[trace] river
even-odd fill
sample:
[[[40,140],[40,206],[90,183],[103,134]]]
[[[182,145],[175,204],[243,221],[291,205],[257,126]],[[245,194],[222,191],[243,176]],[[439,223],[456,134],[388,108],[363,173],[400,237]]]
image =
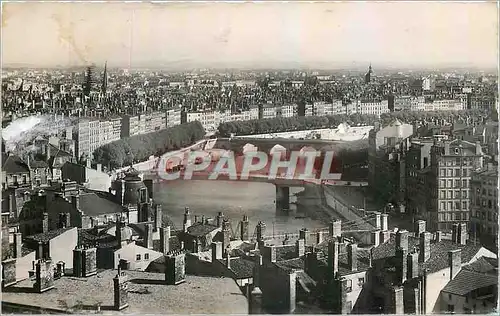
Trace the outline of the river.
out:
[[[196,180],[178,180],[155,183],[154,190],[154,199],[156,203],[160,203],[165,213],[179,230],[182,226],[184,208],[189,207],[194,221],[194,215],[215,218],[218,212],[223,212],[226,217],[230,219],[234,231],[244,214],[249,216],[251,236],[258,221],[266,222],[267,230],[266,236],[272,234],[273,226],[275,233],[284,232],[295,232],[304,227],[311,229],[326,227],[325,222],[318,219],[313,219],[305,216],[312,213],[314,207],[309,202],[307,206],[291,204],[291,211],[287,214],[275,212],[275,185],[263,182]],[[303,188],[290,188],[290,195],[304,190]],[[295,196],[291,196],[291,202],[298,200]]]

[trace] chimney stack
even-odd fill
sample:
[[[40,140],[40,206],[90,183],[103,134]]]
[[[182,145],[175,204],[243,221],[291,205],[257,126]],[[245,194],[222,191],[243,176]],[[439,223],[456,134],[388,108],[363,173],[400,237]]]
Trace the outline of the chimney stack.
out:
[[[322,243],[324,239],[323,235],[323,231],[318,231],[316,235],[316,244],[320,244]]]
[[[249,220],[247,215],[245,215],[244,214],[243,219],[240,224],[240,237],[242,241],[246,241],[249,240]]]
[[[231,263],[230,265],[231,259],[231,257],[229,251],[226,255],[226,267],[229,269],[231,269]]]
[[[388,214],[384,213],[382,214],[381,215],[381,230],[383,231],[387,231],[388,229]]]
[[[297,257],[301,257],[305,255],[305,240],[303,239],[298,239],[296,242],[297,253]]]
[[[211,248],[212,252],[212,262],[214,262],[217,260],[221,260],[223,257],[223,252],[222,243],[220,242],[212,242]]]
[[[165,227],[158,228],[160,229],[161,250],[163,254],[167,254],[169,251],[169,243],[171,232],[171,227],[169,226]]]
[[[218,227],[222,227],[222,223],[224,218],[224,216],[222,212],[219,212],[216,219],[217,221],[217,223],[216,223]]]
[[[299,232],[299,239],[303,239],[305,244],[305,245],[309,244],[309,240],[310,234],[308,229],[306,228],[302,228]]]
[[[191,216],[190,211],[188,207],[186,207],[185,210],[183,224],[183,231],[186,232],[187,232],[187,230],[191,225]]]
[[[419,265],[419,253],[417,252],[412,252],[407,255],[407,278],[410,280],[414,278],[418,277]]]
[[[379,212],[374,212],[375,217],[374,220],[374,225],[377,229],[381,229],[381,213]]]
[[[80,210],[79,197],[80,196],[71,196],[71,203],[73,207],[77,210]]]
[[[70,222],[70,213],[59,213],[59,228],[67,228],[71,227]]]
[[[377,247],[380,243],[380,237],[381,231],[376,230],[371,232],[371,244],[375,247]]]
[[[144,247],[150,249],[154,248],[153,247],[153,225],[149,223],[145,226],[144,245]]]
[[[339,220],[335,220],[331,222],[329,226],[329,233],[330,237],[340,237],[341,235],[341,221]]]
[[[442,239],[442,232],[440,231],[436,231],[435,234],[435,240],[436,242],[440,242]]]
[[[420,242],[419,261],[422,262],[426,262],[430,257],[430,246],[432,234],[429,232],[422,232],[420,235]]]
[[[476,146],[475,154],[477,155],[481,155],[483,154],[481,145],[480,141],[476,141],[475,145],[476,144],[475,148]]]
[[[415,237],[420,237],[422,233],[426,231],[426,222],[423,220],[417,220],[415,223],[415,229],[414,227],[415,233]]]
[[[330,240],[328,246],[328,267],[331,274],[334,278],[338,273],[339,245],[337,240]]]
[[[14,258],[21,258],[22,256],[22,234],[20,233],[15,233],[14,236]]]
[[[396,279],[399,284],[403,284],[406,280],[407,272],[407,249],[400,247],[396,249]]]
[[[450,269],[450,280],[451,280],[457,275],[461,268],[462,261],[461,260],[461,249],[458,249],[454,250],[450,250],[448,253],[448,258]]]
[[[155,204],[155,208],[154,227],[154,231],[159,231],[159,230],[162,226],[163,222],[162,215],[162,206],[158,204],[156,206]]]
[[[380,235],[379,242],[382,243],[383,243],[387,242],[390,238],[390,231],[386,230],[384,231],[380,231]]]
[[[256,228],[257,242],[259,243],[259,247],[262,247],[263,245],[263,240],[265,232],[265,230],[266,226],[264,222],[260,221],[259,222]]]
[[[348,262],[348,266],[351,271],[357,271],[357,244],[349,244],[347,247]]]
[[[102,172],[102,164],[98,163],[96,165],[96,170],[100,172]]]
[[[276,247],[272,245],[267,245],[263,247],[264,252],[263,256],[264,261],[268,263],[272,263],[276,262]]]
[[[467,224],[465,223],[460,223],[459,225],[458,223],[457,239],[457,243],[460,245],[466,245],[467,239]]]
[[[401,248],[405,250],[407,253],[408,249],[408,231],[399,229],[396,234],[396,248]]]
[[[42,221],[42,231],[43,233],[47,233],[49,230],[49,222],[48,213],[44,212],[42,216],[43,216]]]
[[[230,224],[228,220],[226,219],[224,219],[222,223],[222,227],[223,243],[223,248],[224,254],[229,251],[230,245],[230,232],[231,234]]]
[[[458,224],[453,224],[452,227],[452,242],[454,243],[458,243]]]

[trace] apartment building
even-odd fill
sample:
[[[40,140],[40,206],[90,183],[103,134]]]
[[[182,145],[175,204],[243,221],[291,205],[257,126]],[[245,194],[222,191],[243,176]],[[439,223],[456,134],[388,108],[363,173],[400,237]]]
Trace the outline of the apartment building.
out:
[[[432,230],[451,231],[452,225],[456,223],[464,223],[468,224],[470,215],[469,210],[470,182],[472,172],[483,167],[483,152],[479,142],[473,143],[456,139],[451,141],[447,140],[441,141],[436,140],[431,149],[431,166],[429,176],[429,187],[430,195],[428,198],[431,202],[429,206],[429,211],[427,215],[427,220],[430,224]]]
[[[170,109],[166,111],[166,127],[172,127],[181,124],[181,110],[179,109]]]
[[[357,113],[362,114],[366,114],[379,116],[384,113],[388,113],[389,111],[389,105],[388,100],[358,100],[357,103]]]
[[[81,118],[78,123],[76,135],[74,135],[76,144],[77,157],[81,158],[84,156],[91,157],[94,150],[101,146],[120,139],[122,131],[121,118],[114,117],[105,119],[93,118]]]
[[[423,96],[413,97],[415,96],[399,96],[394,98],[394,109],[397,111],[422,111],[424,110],[424,106],[425,100]]]
[[[497,247],[498,227],[498,165],[488,164],[486,168],[472,173],[470,184],[470,221],[472,236],[480,239],[483,244]]]
[[[281,106],[281,116],[284,117],[292,117],[297,116],[298,106],[295,104],[287,104],[289,105],[285,105]]]
[[[447,100],[434,100],[430,102],[425,102],[424,105],[424,111],[444,111],[451,110],[455,111],[468,109],[467,108],[467,104],[465,96],[464,98]]]
[[[190,112],[186,114],[187,116],[186,120],[189,122],[199,121],[203,126],[206,132],[211,132],[215,131],[220,123],[220,119],[221,117],[219,112],[215,111],[199,111],[195,112]]]
[[[261,118],[264,119],[271,118],[275,118],[277,115],[277,109],[274,104],[266,104],[262,105],[262,114]],[[307,115],[307,109],[306,111],[306,117]]]

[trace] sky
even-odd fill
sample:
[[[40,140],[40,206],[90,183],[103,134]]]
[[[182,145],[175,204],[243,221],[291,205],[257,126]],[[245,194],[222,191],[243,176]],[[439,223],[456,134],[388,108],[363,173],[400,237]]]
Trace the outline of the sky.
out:
[[[17,3],[2,3],[2,62],[4,66],[19,64],[43,67],[58,66],[78,66],[93,63],[102,64],[107,60],[109,66],[124,67],[243,67],[305,66],[314,67],[348,67],[352,65],[374,65],[420,67],[459,66],[496,67],[498,62],[498,18],[496,2],[441,3],[437,2],[371,3],[353,2],[341,3],[178,3]]]

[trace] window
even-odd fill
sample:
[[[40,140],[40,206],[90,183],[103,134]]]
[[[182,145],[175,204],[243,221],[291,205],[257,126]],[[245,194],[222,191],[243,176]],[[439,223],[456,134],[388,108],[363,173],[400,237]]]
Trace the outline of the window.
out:
[[[455,180],[455,187],[460,187],[460,180]]]
[[[462,187],[466,188],[468,186],[467,179],[463,179],[462,182]]]
[[[358,286],[361,287],[364,285],[365,279],[363,278],[358,278]]]
[[[462,210],[467,210],[467,201],[463,201],[462,204]]]
[[[149,260],[149,253],[145,253],[147,254],[144,254],[144,258],[145,260]]]
[[[349,293],[352,291],[352,280],[346,280],[345,283],[346,292]]]
[[[460,177],[460,169],[455,169],[455,177]]]
[[[440,176],[442,177],[446,177],[446,169],[444,168],[443,167],[440,171]]]
[[[136,256],[136,261],[140,261],[141,260],[141,256],[142,255],[138,254]]]
[[[441,210],[446,210],[446,202],[441,202]]]
[[[455,205],[455,209],[460,209],[460,202],[456,202]]]
[[[467,177],[468,172],[467,168],[465,168],[461,171],[463,172],[463,177]]]
[[[454,313],[454,305],[448,305],[448,312],[453,313]]]

